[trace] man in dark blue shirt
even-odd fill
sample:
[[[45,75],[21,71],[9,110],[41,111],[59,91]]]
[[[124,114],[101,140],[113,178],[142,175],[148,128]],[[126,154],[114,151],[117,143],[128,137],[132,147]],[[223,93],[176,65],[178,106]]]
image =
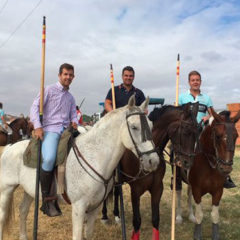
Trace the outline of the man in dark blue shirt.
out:
[[[122,76],[123,82],[121,85],[117,86],[114,87],[115,92],[115,96],[116,108],[122,107],[128,104],[128,101],[130,97],[134,94],[135,94],[136,105],[139,106],[144,102],[145,98],[143,92],[139,89],[133,86],[133,82],[135,74],[134,70],[131,66],[127,66],[123,68],[122,72]],[[110,89],[106,97],[104,106],[107,113],[108,112],[112,110],[113,110],[112,103],[112,90]]]

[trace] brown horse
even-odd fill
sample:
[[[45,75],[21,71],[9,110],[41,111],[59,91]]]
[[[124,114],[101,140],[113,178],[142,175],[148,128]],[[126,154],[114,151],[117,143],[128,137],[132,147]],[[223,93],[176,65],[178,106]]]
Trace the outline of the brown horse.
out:
[[[10,140],[8,143],[8,134],[4,132],[0,131],[0,146],[4,146],[8,144],[9,143],[14,143],[22,139],[22,136],[27,135],[28,126],[28,122],[26,118],[16,118],[16,119],[12,121],[9,125],[11,128],[13,132],[11,136],[10,134]]]
[[[203,217],[203,214],[201,206],[201,197],[209,192],[212,196],[212,210],[211,214],[212,222],[212,240],[219,240],[219,205],[223,192],[223,186],[226,176],[232,171],[232,167],[235,147],[235,142],[238,136],[235,124],[240,119],[240,110],[234,118],[230,118],[230,112],[226,111],[217,114],[212,108],[212,114],[214,119],[211,124],[204,129],[200,137],[200,142],[201,152],[196,155],[193,165],[189,173],[189,180],[196,205],[196,210],[195,214],[196,220],[194,235],[194,240],[202,240],[202,234],[201,225]]]
[[[196,116],[198,109],[198,103],[192,105],[190,104],[180,107],[168,106],[164,106],[161,108],[155,108],[153,112],[150,114],[150,118],[153,122],[153,140],[159,151],[161,160],[158,169],[151,173],[144,173],[139,167],[139,160],[127,150],[124,154],[120,162],[123,181],[127,182],[130,186],[131,190],[131,195],[133,214],[133,224],[134,228],[131,240],[138,240],[139,238],[141,222],[140,209],[140,197],[144,192],[149,191],[151,195],[152,218],[153,230],[153,240],[159,240],[159,205],[163,190],[163,182],[162,182],[165,172],[165,163],[162,153],[169,139],[171,140],[176,154],[176,161],[180,161],[185,168],[189,168],[192,164],[194,156],[194,149],[197,136],[197,127]],[[115,206],[114,213],[115,217],[119,214],[118,205],[116,198],[117,191],[115,191]],[[108,219],[107,215],[106,202],[103,208],[103,219]]]

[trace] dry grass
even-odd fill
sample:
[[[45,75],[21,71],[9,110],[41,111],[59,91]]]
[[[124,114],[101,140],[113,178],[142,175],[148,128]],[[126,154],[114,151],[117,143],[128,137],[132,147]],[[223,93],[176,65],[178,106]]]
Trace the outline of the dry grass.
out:
[[[239,187],[234,189],[224,191],[224,195],[221,202],[220,209],[221,224],[220,227],[221,239],[234,240],[239,239],[240,234],[239,223],[240,210],[239,206],[240,200],[240,193]],[[72,234],[71,230],[72,226],[71,221],[71,206],[61,205],[64,215],[56,218],[49,218],[40,213],[39,214],[39,219],[38,240],[48,240],[52,239],[65,240],[70,240]],[[170,169],[168,165],[166,175],[164,179],[165,188],[160,206],[161,219],[160,226],[160,239],[171,239],[171,192],[169,187],[170,183]],[[121,239],[121,228],[119,225],[113,224],[106,226],[101,224],[100,221],[101,216],[100,213],[96,222],[93,240],[117,240]],[[145,193],[141,199],[141,212],[142,216],[141,239],[144,240],[151,239],[152,230],[151,221],[151,211],[149,194]],[[176,239],[182,240],[187,239],[192,239],[194,225],[187,220],[186,186],[184,188],[183,211],[184,223],[180,226],[176,226]],[[203,198],[204,217],[203,228],[203,239],[206,240],[211,239],[211,223],[210,219],[211,203],[210,195]],[[22,196],[22,190],[20,187],[15,193],[15,200],[16,220],[12,223],[10,233],[5,235],[4,240],[18,240],[18,227],[19,223],[18,214],[18,206]],[[126,217],[127,239],[130,239],[132,228],[131,209],[129,187],[125,184],[124,189],[125,213]],[[234,169],[231,175],[235,182],[240,186],[240,178],[239,174],[240,166],[240,148],[237,148],[234,166]],[[32,205],[27,222],[28,226],[28,233],[29,239],[32,239],[33,217],[33,207]],[[112,207],[109,205],[109,212],[112,212]],[[112,214],[108,215],[113,218]]]

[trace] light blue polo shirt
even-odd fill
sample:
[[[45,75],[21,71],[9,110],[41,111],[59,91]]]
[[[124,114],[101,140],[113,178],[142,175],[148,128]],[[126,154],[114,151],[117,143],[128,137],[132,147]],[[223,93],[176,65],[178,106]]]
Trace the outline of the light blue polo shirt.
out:
[[[213,106],[211,98],[208,95],[201,93],[194,98],[194,97],[190,92],[190,90],[189,90],[185,93],[180,94],[179,99],[179,105],[183,105],[189,103],[189,102],[194,103],[199,102],[199,110],[197,116],[197,121],[198,123],[203,119],[201,118],[207,115],[207,110],[208,108]]]
[[[0,109],[0,125],[3,125],[2,117],[4,116],[4,112],[3,109]]]

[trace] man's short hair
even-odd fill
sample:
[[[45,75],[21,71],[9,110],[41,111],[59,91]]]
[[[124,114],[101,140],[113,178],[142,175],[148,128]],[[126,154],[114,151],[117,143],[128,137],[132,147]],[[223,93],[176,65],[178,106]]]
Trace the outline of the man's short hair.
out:
[[[59,74],[61,75],[63,71],[63,69],[72,70],[73,70],[74,73],[74,66],[70,64],[66,63],[65,63],[61,65],[59,69]]]
[[[198,71],[194,70],[195,71],[191,71],[188,76],[188,80],[190,81],[190,77],[193,75],[198,75],[200,78],[201,81],[201,75]]]
[[[3,105],[0,101],[0,107],[2,110]]]
[[[135,72],[133,68],[134,67],[129,66],[125,66],[127,67],[124,67],[122,71],[122,76],[124,73],[124,71],[129,71],[133,72],[133,76],[135,76]]]

